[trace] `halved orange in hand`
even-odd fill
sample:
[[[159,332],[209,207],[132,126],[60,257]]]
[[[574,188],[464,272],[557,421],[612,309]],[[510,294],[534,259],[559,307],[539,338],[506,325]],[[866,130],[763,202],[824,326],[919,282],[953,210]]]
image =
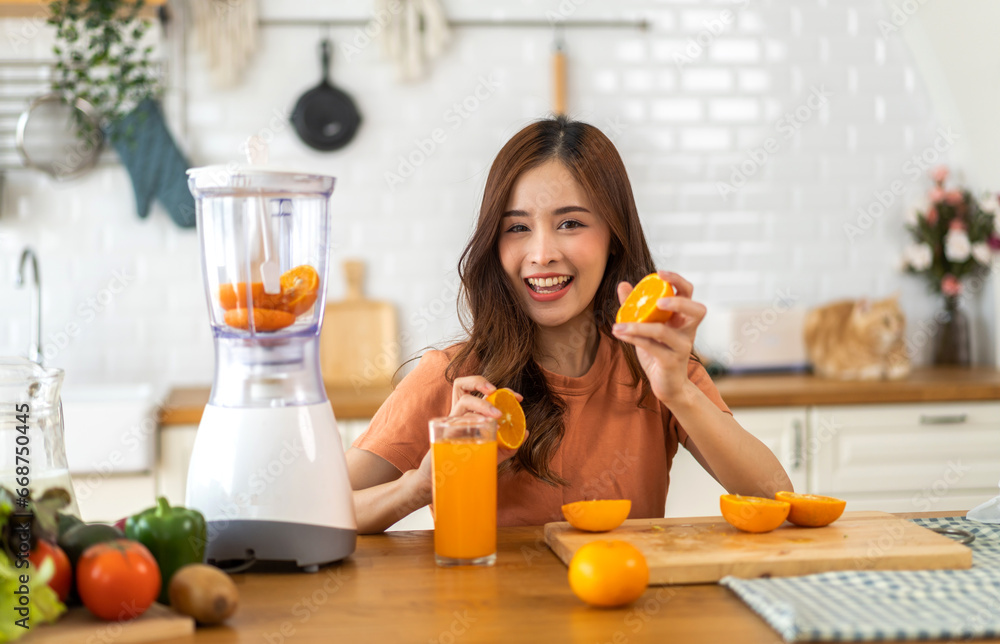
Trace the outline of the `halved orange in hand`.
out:
[[[787,519],[795,525],[809,527],[819,527],[828,525],[838,519],[842,514],[846,506],[846,501],[832,497],[807,494],[801,494],[785,491],[778,491],[774,497],[778,500],[790,503],[790,511]]]
[[[253,317],[255,332],[268,332],[280,330],[294,323],[296,318],[293,314],[283,311],[258,308],[253,309]],[[242,308],[225,311],[224,316],[224,321],[229,326],[245,330],[249,329],[249,309]]]
[[[500,388],[484,398],[501,412],[501,416],[497,420],[497,441],[500,446],[510,449],[516,449],[524,442],[526,434],[526,422],[524,412],[513,391],[507,388]]]
[[[661,279],[658,274],[654,273],[645,277],[637,283],[617,312],[616,323],[651,322],[666,322],[672,317],[672,312],[659,309],[656,305],[658,299],[675,296],[675,291],[671,284]]]
[[[229,283],[222,283],[219,288],[219,302],[224,310],[243,309],[247,308],[247,302],[246,283],[240,282],[235,284]],[[282,294],[266,294],[262,282],[252,282],[251,287],[251,295],[254,308],[274,309],[280,306]]]
[[[319,274],[312,266],[305,264],[286,271],[280,278],[281,290],[281,304],[276,308],[293,314],[297,316],[309,310],[316,301],[320,284]]]
[[[726,494],[720,496],[720,507],[723,518],[730,524],[738,529],[746,532],[757,533],[769,532],[780,526],[789,515],[791,504],[787,502],[760,497]]]
[[[622,500],[598,500],[580,501],[562,505],[562,514],[573,527],[581,530],[593,532],[604,532],[612,530],[621,525],[628,517],[631,507],[631,500],[626,499]]]

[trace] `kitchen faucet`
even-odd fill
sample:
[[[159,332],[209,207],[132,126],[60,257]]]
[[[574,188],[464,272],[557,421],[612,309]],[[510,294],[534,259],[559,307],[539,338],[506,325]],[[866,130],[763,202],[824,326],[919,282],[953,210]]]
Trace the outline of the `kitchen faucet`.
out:
[[[29,359],[39,364],[42,364],[41,335],[41,312],[40,277],[37,257],[30,247],[25,247],[22,252],[16,277],[15,284],[18,288],[23,287],[25,283],[25,267],[30,258],[33,280],[33,286],[31,295],[33,324],[31,344],[29,348]]]

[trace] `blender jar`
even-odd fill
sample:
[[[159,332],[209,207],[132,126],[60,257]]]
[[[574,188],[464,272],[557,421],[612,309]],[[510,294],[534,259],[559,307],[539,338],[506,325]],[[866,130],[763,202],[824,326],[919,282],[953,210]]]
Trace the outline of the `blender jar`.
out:
[[[312,404],[326,401],[316,350],[325,301],[329,226],[328,202],[334,187],[334,177],[236,166],[214,166],[189,170],[189,187],[196,200],[205,290],[212,329],[216,340],[216,375],[210,402],[219,406],[244,407]],[[274,284],[267,284],[266,271],[273,268]]]

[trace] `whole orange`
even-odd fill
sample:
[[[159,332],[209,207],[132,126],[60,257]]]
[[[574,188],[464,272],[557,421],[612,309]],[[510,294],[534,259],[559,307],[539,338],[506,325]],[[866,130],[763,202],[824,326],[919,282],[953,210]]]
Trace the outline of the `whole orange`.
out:
[[[601,607],[613,607],[625,605],[637,599],[644,593],[649,581],[649,569],[645,558],[641,552],[630,543],[618,540],[602,540],[589,543],[581,547],[574,555],[569,564],[568,576],[571,589],[582,600],[591,605]]]

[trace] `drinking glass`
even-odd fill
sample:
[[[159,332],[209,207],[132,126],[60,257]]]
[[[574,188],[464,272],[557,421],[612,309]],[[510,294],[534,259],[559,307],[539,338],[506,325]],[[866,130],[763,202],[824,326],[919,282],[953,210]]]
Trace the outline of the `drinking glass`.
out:
[[[444,567],[463,565],[492,566],[496,559],[497,483],[497,457],[496,422],[491,419],[468,415],[432,419],[429,423],[432,454],[434,535],[436,564]]]

